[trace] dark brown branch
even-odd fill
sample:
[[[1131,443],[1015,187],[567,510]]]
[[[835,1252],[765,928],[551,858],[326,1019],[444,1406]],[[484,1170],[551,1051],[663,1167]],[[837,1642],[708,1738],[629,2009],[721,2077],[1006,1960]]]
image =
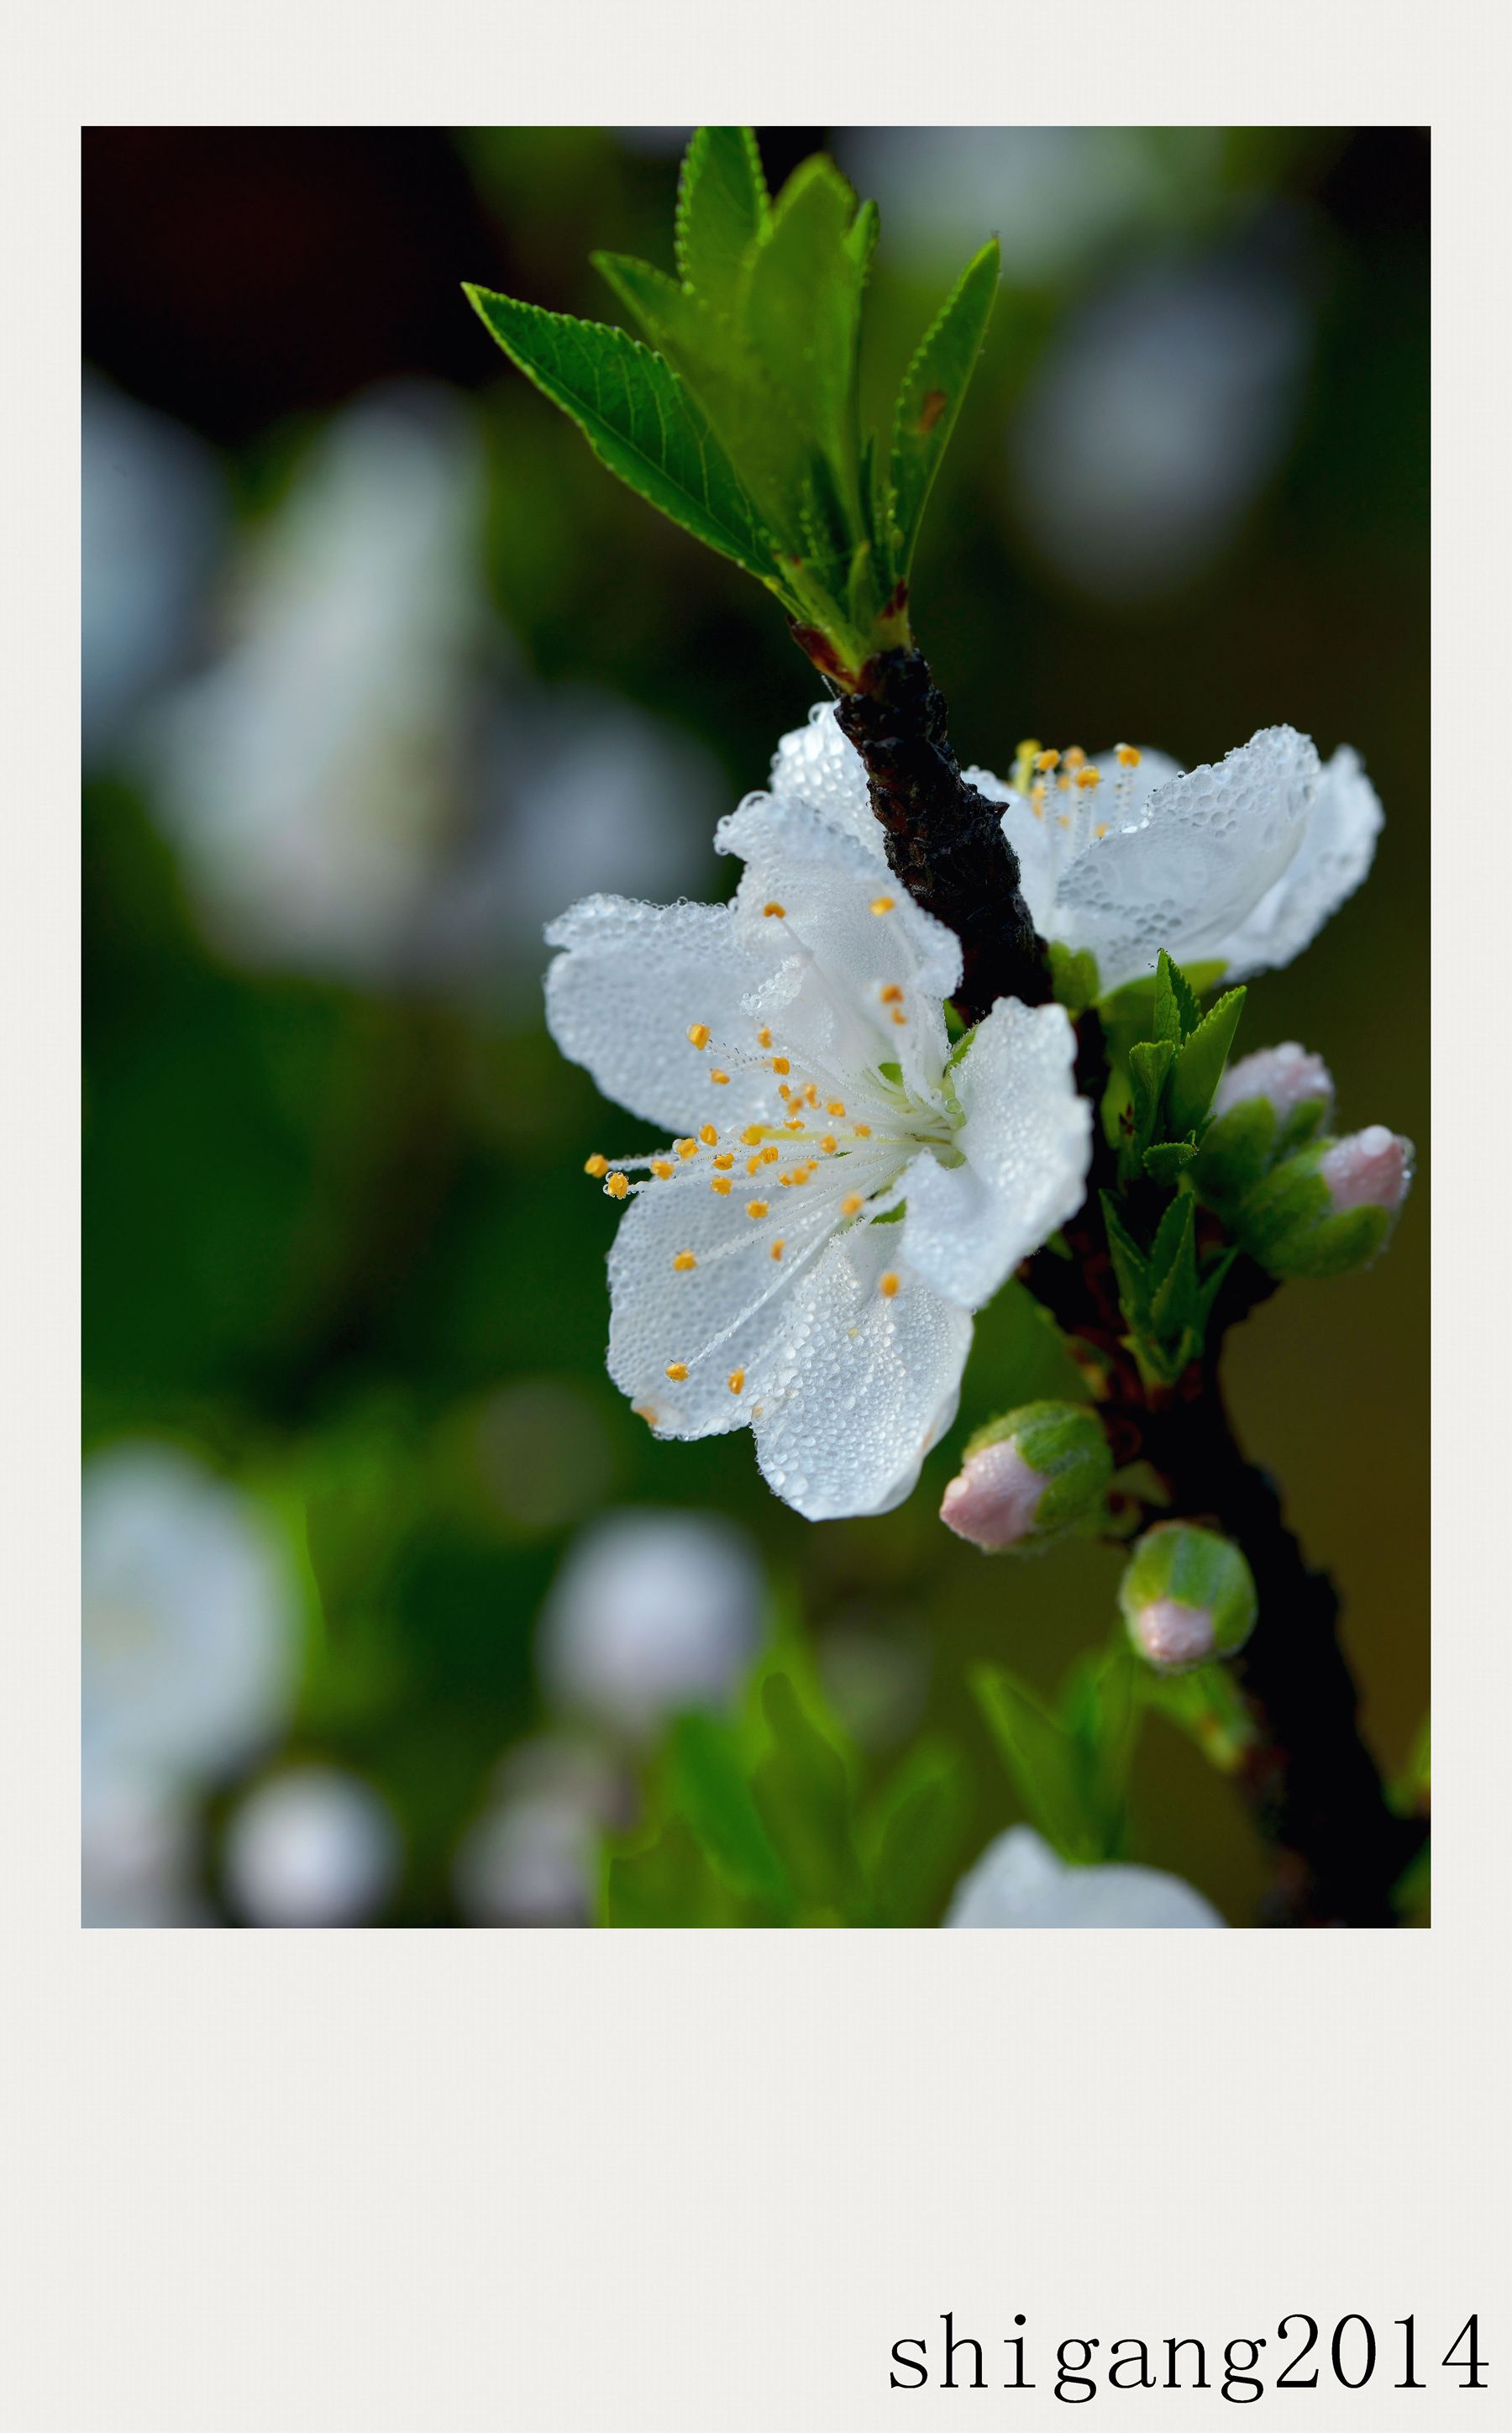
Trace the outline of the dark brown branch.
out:
[[[1047,956],[1020,891],[1017,859],[1001,832],[1002,810],[964,780],[949,742],[944,702],[921,654],[896,649],[873,658],[861,672],[860,689],[839,697],[838,720],[866,766],[873,808],[885,831],[888,863],[913,898],[957,933],[963,946],[963,978],[957,1006],[968,1024],[982,1017],[1000,995],[1012,995],[1030,1005],[1045,1002],[1051,993]]]

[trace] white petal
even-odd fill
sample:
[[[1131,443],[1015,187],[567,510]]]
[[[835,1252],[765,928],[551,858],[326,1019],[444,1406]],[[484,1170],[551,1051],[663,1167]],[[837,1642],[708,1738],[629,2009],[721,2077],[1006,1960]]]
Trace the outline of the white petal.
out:
[[[1282,967],[1303,950],[1368,873],[1384,817],[1382,807],[1355,752],[1347,746],[1337,751],[1323,771],[1302,842],[1287,869],[1227,942],[1228,978],[1236,979],[1262,969]]]
[[[602,894],[577,904],[547,930],[547,943],[562,949],[546,976],[547,1024],[563,1054],[587,1067],[600,1090],[663,1131],[692,1131],[710,1119],[722,1125],[764,1112],[772,1098],[770,1077],[757,1066],[715,1065],[715,1055],[754,1048],[754,1024],[741,1000],[764,978],[763,962],[744,952],[730,908],[684,903],[656,907]],[[699,1022],[710,1028],[715,1046],[702,1052],[689,1043],[688,1028]],[[729,1069],[732,1082],[723,1088],[710,1082],[712,1069]]]
[[[861,843],[875,860],[885,862],[884,833],[871,808],[864,764],[841,729],[832,701],[815,704],[806,726],[784,736],[773,761],[772,794],[776,800],[803,802],[820,813],[829,824]]]
[[[1059,885],[1054,935],[1096,953],[1105,992],[1152,971],[1162,946],[1181,962],[1224,957],[1232,937],[1278,880],[1300,848],[1319,771],[1312,741],[1287,726],[1263,730],[1218,764],[1205,764],[1153,790],[1136,820],[1087,847],[1065,872]]]
[[[742,855],[747,865],[735,900],[736,922],[749,955],[768,944],[794,957],[782,1006],[771,997],[765,1009],[787,1047],[817,1064],[838,1083],[883,1062],[897,1062],[910,1088],[926,1099],[933,1095],[948,1049],[942,1003],[960,984],[961,950],[957,935],[920,907],[864,847],[802,804],[752,795],[715,832],[719,849]]]
[[[1075,1031],[1063,1008],[1052,1004],[1031,1011],[1012,998],[995,1004],[953,1073],[966,1121],[954,1139],[967,1162],[948,1169],[926,1152],[915,1160],[899,1185],[908,1202],[902,1250],[910,1266],[950,1300],[970,1310],[982,1306],[1017,1265],[1075,1214],[1082,1201],[1091,1149],[1092,1107],[1074,1088]]]
[[[1178,1878],[1141,1866],[1070,1866],[1059,1859],[1031,1829],[1018,1825],[995,1839],[958,1886],[944,1923],[953,1928],[1211,1928],[1226,1922],[1199,1894]]]
[[[760,1468],[776,1493],[807,1518],[818,1520],[890,1511],[912,1490],[925,1456],[954,1421],[972,1329],[969,1315],[938,1296],[903,1263],[897,1226],[860,1225],[836,1237],[791,1295],[778,1391],[752,1416]],[[899,1274],[901,1287],[892,1299],[880,1294],[880,1279],[891,1268]]]
[[[835,1222],[833,1202],[804,1190],[776,1189],[736,1169],[729,1195],[712,1191],[712,1166],[702,1155],[671,1179],[640,1188],[621,1219],[608,1261],[612,1307],[607,1368],[615,1383],[660,1435],[689,1440],[741,1426],[780,1371],[788,1320],[784,1307],[807,1255],[814,1256]],[[752,1220],[746,1209],[758,1197],[771,1210],[766,1219]],[[679,1271],[672,1262],[684,1251],[695,1255],[695,1268]],[[665,1370],[675,1363],[689,1369],[686,1380],[670,1381]],[[743,1390],[731,1390],[728,1378],[744,1370]],[[780,1236],[785,1244],[781,1260],[772,1258],[772,1243]]]

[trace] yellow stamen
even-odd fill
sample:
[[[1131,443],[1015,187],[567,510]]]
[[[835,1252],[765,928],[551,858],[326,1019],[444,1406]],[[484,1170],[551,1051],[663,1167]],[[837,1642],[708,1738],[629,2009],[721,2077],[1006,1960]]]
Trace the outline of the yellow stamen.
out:
[[[879,1280],[879,1291],[884,1298],[891,1299],[896,1295],[900,1287],[900,1279],[895,1271],[887,1271]]]
[[[880,916],[895,909],[895,899],[890,895],[882,895],[872,900],[870,908],[873,914]]]
[[[697,1049],[702,1049],[707,1046],[711,1035],[708,1027],[702,1023],[693,1023],[688,1029],[687,1036],[689,1043]]]
[[[851,1216],[858,1213],[864,1203],[862,1194],[853,1193],[844,1198],[841,1204],[841,1214],[844,1216]]]
[[[737,1368],[730,1372],[727,1381],[729,1390],[734,1394],[739,1395],[743,1391],[745,1381],[745,1373],[742,1368]]]
[[[1069,829],[1071,823],[1070,816],[1065,814],[1057,814],[1057,825],[1063,829]]]
[[[665,1373],[669,1380],[675,1382],[684,1382],[689,1373],[687,1365],[679,1361],[675,1361],[666,1366]]]
[[[717,1129],[713,1125],[709,1124],[701,1128],[698,1137],[704,1145],[712,1147],[717,1144],[719,1136]]]
[[[762,1149],[760,1156],[760,1164],[770,1164],[777,1162],[780,1155],[779,1148],[774,1144],[770,1144]]]
[[[724,1152],[716,1157],[713,1162],[716,1168],[722,1171],[727,1171],[733,1168],[735,1162],[734,1154],[730,1152]]]
[[[763,1128],[757,1125],[751,1125],[744,1129],[739,1135],[741,1142],[747,1146],[756,1146],[762,1140]]]
[[[843,1118],[846,1111],[843,1101],[837,1100],[827,1101],[827,1111],[830,1115],[839,1118]]]
[[[730,1080],[729,1074],[723,1070],[716,1069],[711,1072],[709,1077],[712,1083],[719,1085],[723,1085],[728,1083]]]
[[[1085,765],[1087,757],[1083,749],[1079,745],[1074,745],[1066,750],[1064,757],[1066,767],[1071,770],[1078,770]]]
[[[790,1072],[790,1061],[787,1056],[779,1055],[773,1058],[773,1070],[780,1076],[784,1076]]]
[[[786,917],[785,907],[779,902],[773,900],[767,902],[763,908],[764,917],[770,917],[782,918]]]
[[[693,1251],[685,1250],[675,1255],[672,1264],[676,1271],[685,1272],[695,1268],[698,1263]]]
[[[601,1154],[595,1152],[586,1159],[584,1169],[586,1173],[596,1178],[602,1178],[607,1171],[607,1159]]]
[[[901,986],[895,983],[884,986],[880,992],[881,1001],[886,1004],[901,1003],[905,995]]]
[[[804,1095],[807,1104],[812,1108],[817,1108],[818,1102],[818,1092],[815,1084],[809,1083],[806,1089]]]
[[[771,1244],[771,1256],[775,1261],[781,1261],[785,1245],[783,1238],[778,1237]]]
[[[699,1145],[696,1140],[689,1138],[676,1140],[673,1146],[678,1156],[685,1161],[689,1160],[696,1156]]]
[[[820,1146],[823,1152],[827,1155],[832,1155],[836,1153],[838,1147],[837,1141],[833,1135],[826,1134],[822,1138]]]
[[[754,1199],[747,1204],[747,1215],[751,1219],[756,1220],[765,1217],[769,1213],[769,1205],[765,1200]]]
[[[1061,756],[1057,750],[1049,749],[1038,754],[1034,762],[1035,769],[1043,776],[1057,769]]]
[[[717,1175],[711,1178],[711,1190],[718,1195],[728,1195],[732,1187],[731,1180],[727,1176]]]
[[[758,1044],[764,1048],[770,1048],[773,1043],[772,1033],[769,1029],[764,1028],[757,1032]]]
[[[1101,781],[1101,774],[1096,767],[1088,766],[1078,770],[1075,782],[1078,788],[1086,791],[1094,790]]]
[[[858,1122],[853,1129],[858,1138],[870,1138],[872,1134],[872,1128],[865,1123]]]
[[[628,1180],[624,1173],[617,1171],[609,1175],[604,1185],[605,1194],[619,1199],[622,1199],[627,1196],[629,1188]]]
[[[1115,746],[1115,757],[1122,767],[1130,769],[1140,765],[1142,756],[1139,748],[1126,743],[1120,743]]]
[[[1094,838],[1097,841],[1104,839],[1110,832],[1110,823],[1099,823],[1094,829]]]
[[[672,1163],[666,1159],[656,1159],[652,1161],[652,1172],[660,1180],[670,1179],[674,1170]]]
[[[1044,820],[1046,789],[1044,780],[1039,780],[1030,789],[1030,807],[1034,817],[1038,820]]]
[[[759,1152],[752,1155],[746,1162],[746,1171],[749,1176],[753,1176],[758,1172],[763,1163],[763,1156]]]
[[[901,1010],[893,1009],[891,1018],[893,1024],[900,1027],[906,1027],[908,1018]]]
[[[1056,777],[1056,785],[1058,790],[1062,791],[1068,790],[1071,784],[1071,777],[1063,772]]]

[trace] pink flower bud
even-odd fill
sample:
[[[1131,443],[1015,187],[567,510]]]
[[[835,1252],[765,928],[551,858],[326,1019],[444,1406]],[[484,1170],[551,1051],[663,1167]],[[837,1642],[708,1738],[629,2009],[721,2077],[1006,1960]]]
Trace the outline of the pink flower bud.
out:
[[[1254,1051],[1228,1068],[1219,1082],[1214,1102],[1214,1115],[1220,1116],[1238,1104],[1264,1098],[1274,1108],[1278,1127],[1283,1126],[1298,1105],[1319,1100],[1324,1103],[1320,1122],[1326,1126],[1332,1115],[1335,1090],[1332,1076],[1321,1057],[1306,1051],[1295,1041]]]
[[[961,1472],[945,1489],[940,1517],[955,1533],[986,1551],[1001,1551],[1030,1536],[1047,1479],[1029,1466],[1014,1442],[1008,1440],[987,1444],[968,1454]]]
[[[1203,1661],[1213,1651],[1215,1643],[1215,1620],[1209,1608],[1193,1607],[1165,1596],[1137,1608],[1130,1616],[1130,1627],[1140,1650],[1153,1665],[1181,1669]]]
[[[1328,1187],[1333,1214],[1375,1205],[1393,1215],[1401,1207],[1412,1181],[1414,1153],[1411,1142],[1378,1124],[1335,1142],[1322,1157],[1317,1170]]]

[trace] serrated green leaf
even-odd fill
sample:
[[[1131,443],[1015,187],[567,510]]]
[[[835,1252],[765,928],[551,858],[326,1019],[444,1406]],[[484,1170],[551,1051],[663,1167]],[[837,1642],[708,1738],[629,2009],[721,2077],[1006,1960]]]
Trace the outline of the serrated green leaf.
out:
[[[1164,1210],[1151,1243],[1148,1257],[1151,1290],[1155,1289],[1165,1281],[1181,1251],[1184,1238],[1190,1235],[1194,1216],[1194,1202],[1189,1195],[1178,1195]]]
[[[730,1730],[710,1717],[696,1713],[680,1716],[673,1727],[670,1754],[672,1793],[692,1834],[713,1866],[734,1889],[754,1896],[784,1914],[791,1913],[792,1886],[760,1815]]]
[[[1178,1050],[1169,1038],[1157,1041],[1137,1043],[1130,1051],[1130,1069],[1132,1097],[1133,1133],[1130,1149],[1135,1160],[1157,1135],[1179,1128],[1161,1124],[1163,1095]]]
[[[1112,1198],[1105,1191],[1100,1198],[1121,1305],[1131,1328],[1147,1322],[1151,1285],[1147,1255],[1123,1225]]]
[[[895,572],[907,580],[927,500],[981,349],[997,288],[1001,252],[994,237],[969,262],[919,346],[904,378],[895,408],[890,468],[891,514],[900,537]]]
[[[707,421],[668,363],[621,331],[555,314],[473,286],[465,290],[485,326],[513,362],[581,428],[602,462],[674,522],[775,589],[775,545]]]
[[[1195,1203],[1189,1195],[1182,1195],[1173,1205],[1178,1214],[1174,1240],[1162,1258],[1160,1282],[1155,1285],[1150,1301],[1150,1325],[1154,1334],[1162,1342],[1181,1336],[1198,1322],[1198,1290],[1194,1232]],[[1157,1236],[1158,1244],[1165,1231],[1169,1214]],[[1152,1272],[1157,1264],[1152,1252]]]
[[[1178,1046],[1197,1029],[1201,1019],[1201,1011],[1198,997],[1181,967],[1162,949],[1159,954],[1156,988],[1156,1030],[1158,1036],[1172,1038]]]
[[[1230,1270],[1238,1255],[1238,1250],[1235,1246],[1222,1253],[1211,1267],[1202,1280],[1198,1304],[1197,1324],[1198,1334],[1204,1336],[1215,1300]]]
[[[1146,1172],[1159,1183],[1168,1186],[1174,1184],[1181,1172],[1198,1155],[1196,1140],[1153,1143],[1145,1152],[1143,1161]]]
[[[767,225],[770,214],[766,185],[754,132],[748,128],[699,128],[690,142],[680,174],[675,230],[676,260],[681,280],[716,308],[733,314],[750,247]]]
[[[854,416],[861,298],[871,246],[855,235],[857,197],[833,162],[818,154],[800,165],[783,190],[745,267],[739,324],[796,419],[799,434],[829,466],[845,516],[843,532],[852,545],[864,536],[859,493],[859,439]]]
[[[942,1896],[960,1863],[960,1845],[970,1804],[965,1770],[959,1753],[943,1743],[926,1742],[917,1745],[886,1782],[868,1814],[865,1832],[874,1914],[880,1926],[912,1926],[929,1922],[937,1913]]]
[[[1172,1131],[1181,1134],[1194,1130],[1205,1120],[1223,1071],[1243,1010],[1247,991],[1242,987],[1230,991],[1217,1000],[1185,1041],[1176,1058],[1169,1089]]]
[[[998,1748],[1033,1822],[1056,1849],[1068,1860],[1082,1863],[1097,1856],[1098,1830],[1087,1809],[1085,1788],[1077,1744],[1034,1691],[1003,1667],[977,1667],[971,1682]]]

